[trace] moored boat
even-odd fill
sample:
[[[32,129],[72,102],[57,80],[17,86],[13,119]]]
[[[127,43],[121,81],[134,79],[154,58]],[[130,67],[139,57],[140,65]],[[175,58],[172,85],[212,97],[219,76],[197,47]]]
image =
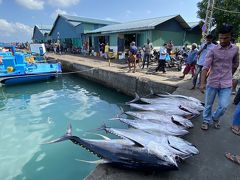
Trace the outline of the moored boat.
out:
[[[25,57],[24,53],[15,53],[14,56],[6,53],[4,55],[3,52],[0,56],[2,56],[2,62],[0,65],[0,83],[8,85],[39,81],[46,80],[57,77],[62,71],[60,63],[30,63],[26,61],[25,62]]]

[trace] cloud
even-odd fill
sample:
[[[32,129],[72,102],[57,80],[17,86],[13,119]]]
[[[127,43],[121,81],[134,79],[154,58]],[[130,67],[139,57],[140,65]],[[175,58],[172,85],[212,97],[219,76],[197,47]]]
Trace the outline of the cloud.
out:
[[[3,42],[8,42],[25,41],[30,41],[32,36],[33,28],[29,26],[18,22],[14,23],[8,22],[8,21],[4,19],[0,19],[0,42],[5,41]]]
[[[81,0],[48,0],[49,4],[56,7],[63,7],[61,8],[66,7],[67,7],[78,4],[80,1]]]
[[[106,17],[105,20],[110,21],[114,21],[116,20],[109,17]]]
[[[16,0],[17,3],[22,6],[31,10],[40,10],[44,8],[44,4],[45,2],[41,0]]]
[[[67,15],[78,15],[74,12],[72,12],[70,13],[64,10],[60,9],[57,9],[50,15],[52,19],[56,19],[56,18],[58,14]]]

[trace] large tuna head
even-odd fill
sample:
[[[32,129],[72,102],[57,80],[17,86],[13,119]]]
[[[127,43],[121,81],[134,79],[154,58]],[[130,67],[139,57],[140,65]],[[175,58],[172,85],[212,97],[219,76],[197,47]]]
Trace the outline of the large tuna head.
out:
[[[167,149],[161,146],[158,145],[160,144],[155,143],[152,141],[150,141],[148,145],[149,149],[151,153],[155,154],[163,160],[176,167],[178,167],[178,165],[176,161],[176,156],[168,151]]]

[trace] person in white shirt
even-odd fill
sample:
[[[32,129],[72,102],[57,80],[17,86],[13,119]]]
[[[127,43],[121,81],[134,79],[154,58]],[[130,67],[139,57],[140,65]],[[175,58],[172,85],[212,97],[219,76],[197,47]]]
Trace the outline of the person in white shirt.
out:
[[[162,46],[164,47],[161,47],[159,52],[160,54],[158,62],[158,66],[155,71],[156,71],[156,72],[161,70],[163,73],[166,73],[165,67],[166,61],[167,49],[167,45],[166,43]]]
[[[210,34],[206,36],[206,43],[202,44],[199,51],[197,55],[199,56],[199,57],[197,61],[197,70],[193,78],[193,87],[191,88],[192,90],[196,88],[195,87],[197,82],[198,76],[202,75],[201,74],[204,62],[207,54],[209,50],[215,47],[216,45],[212,43],[213,39],[213,36]],[[201,77],[200,76],[199,81],[200,81]],[[200,82],[199,83],[200,85]]]

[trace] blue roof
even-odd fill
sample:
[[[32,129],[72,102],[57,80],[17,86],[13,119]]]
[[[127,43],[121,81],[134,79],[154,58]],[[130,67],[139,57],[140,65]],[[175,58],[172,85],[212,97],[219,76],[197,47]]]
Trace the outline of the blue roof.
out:
[[[48,33],[49,34],[52,28],[52,25],[35,25],[35,28],[36,26],[43,35],[46,33]]]
[[[82,24],[82,22],[70,21],[68,21],[71,25],[76,26],[77,26],[81,24]]]
[[[99,28],[88,33],[107,33],[124,32],[129,31],[144,30],[153,29],[158,25],[163,23],[171,19],[176,19],[181,25],[183,27],[187,29],[191,28],[190,27],[180,15],[170,15],[172,16],[167,16],[154,18],[127,22],[119,24],[110,25]]]
[[[71,24],[71,25],[75,27],[79,25],[84,22],[85,23],[96,24],[107,25],[116,24],[120,22],[116,22],[104,20],[89,18],[76,16],[66,15],[59,14],[56,19],[54,23],[52,28],[51,29],[49,34],[51,34],[56,24],[56,23],[60,17],[61,17],[67,20],[67,22]]]
[[[106,25],[115,24],[119,22],[116,22],[104,20],[89,18],[76,16],[64,15],[59,15],[61,16],[68,20],[70,22],[82,22],[94,24],[101,24]]]

